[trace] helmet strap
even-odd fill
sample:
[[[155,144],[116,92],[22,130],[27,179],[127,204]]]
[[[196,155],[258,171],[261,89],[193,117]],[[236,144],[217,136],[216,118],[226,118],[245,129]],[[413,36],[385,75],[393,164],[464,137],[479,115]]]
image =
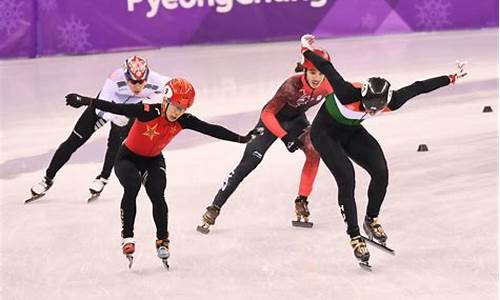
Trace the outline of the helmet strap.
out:
[[[164,115],[163,117],[168,120],[167,117],[167,110],[170,104],[171,103],[167,100],[163,101],[166,103],[164,107],[164,110],[163,108],[163,104],[162,107],[162,114]]]

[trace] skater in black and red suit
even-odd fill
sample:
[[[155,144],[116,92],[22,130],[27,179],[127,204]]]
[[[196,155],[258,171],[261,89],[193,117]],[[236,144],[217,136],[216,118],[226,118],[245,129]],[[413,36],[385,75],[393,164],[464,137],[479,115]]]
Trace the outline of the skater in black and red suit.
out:
[[[259,120],[255,128],[264,127],[264,133],[255,139],[252,143],[247,145],[242,158],[237,167],[229,174],[216,194],[212,203],[207,209],[202,218],[203,225],[198,227],[198,232],[209,233],[209,227],[213,225],[222,207],[239,185],[261,162],[266,152],[277,139],[281,139],[290,153],[299,149],[303,151],[306,157],[302,170],[298,194],[295,200],[295,208],[298,221],[303,219],[306,224],[312,225],[308,220],[310,213],[308,207],[308,197],[312,191],[312,187],[318,170],[320,158],[311,143],[309,134],[310,124],[305,114],[308,109],[322,101],[324,97],[332,92],[332,88],[322,73],[318,71],[310,61],[304,60],[296,69],[300,74],[288,78],[280,87],[274,96],[262,109]],[[315,53],[330,61],[330,55],[324,50],[315,48]],[[305,224],[300,222],[294,224]]]
[[[153,205],[153,215],[157,230],[156,237],[156,247],[160,258],[165,261],[169,256],[168,210],[164,195],[166,184],[166,171],[164,159],[161,152],[176,135],[183,129],[190,129],[221,139],[241,143],[247,143],[253,140],[261,131],[254,129],[245,136],[241,136],[223,127],[207,123],[185,112],[193,103],[195,95],[194,88],[186,79],[173,78],[165,85],[162,103],[152,104],[119,104],[72,94],[66,96],[66,103],[76,108],[86,104],[104,111],[136,118],[128,136],[119,151],[115,165],[115,172],[125,191],[121,202],[122,238],[122,251],[130,259],[135,250],[134,234],[133,230],[136,211],[136,198],[142,183],[145,187],[148,195]]]
[[[382,149],[377,141],[361,124],[364,120],[382,113],[397,110],[409,100],[421,94],[428,93],[437,89],[454,83],[458,79],[468,74],[464,72],[463,63],[458,63],[458,72],[451,75],[445,75],[420,81],[396,90],[391,89],[391,84],[385,79],[378,77],[370,77],[366,83],[359,86],[346,82],[333,66],[331,62],[316,54],[314,46],[315,37],[311,35],[304,35],[301,40],[305,59],[311,61],[318,70],[324,74],[326,78],[335,89],[334,93],[329,94],[313,121],[311,129],[311,141],[337,182],[338,188],[338,201],[344,220],[347,224],[347,233],[350,237],[355,257],[366,264],[370,256],[364,240],[360,235],[360,230],[358,226],[356,203],[354,198],[355,178],[352,160],[365,169],[371,177],[368,192],[368,204],[364,220],[363,227],[370,239],[374,239],[380,243],[385,244],[387,236],[378,220],[379,213],[388,185],[388,168]]]

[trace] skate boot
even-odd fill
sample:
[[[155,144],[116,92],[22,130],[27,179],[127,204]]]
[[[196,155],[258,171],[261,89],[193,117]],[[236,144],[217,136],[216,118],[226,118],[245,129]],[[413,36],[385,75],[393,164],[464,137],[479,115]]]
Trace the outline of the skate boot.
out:
[[[366,216],[363,224],[363,228],[367,235],[370,240],[374,239],[382,245],[385,246],[387,238],[387,236],[384,231],[382,227],[378,222],[378,218],[373,218]]]
[[[26,204],[42,197],[43,197],[53,184],[53,180],[49,178],[45,175],[44,177],[41,182],[40,182],[36,184],[31,188],[31,193],[32,195],[30,199],[25,200],[25,204]]]
[[[88,200],[88,202],[90,202],[98,198],[100,194],[103,190],[108,181],[108,179],[98,176],[91,184],[89,188],[91,195]]]
[[[167,239],[163,239],[165,240],[156,240],[156,242],[157,256],[161,259],[164,266],[168,269],[169,268],[168,261],[169,256],[170,258],[169,245],[169,240]]]
[[[209,232],[209,227],[215,224],[215,221],[220,212],[220,208],[215,205],[211,205],[205,209],[208,209],[202,217],[202,221],[203,223],[202,225],[197,227],[197,231],[202,232],[200,233],[208,234]]]
[[[121,248],[122,246],[122,253],[125,255],[129,262],[129,270],[132,266],[133,262],[133,255],[135,251],[135,243],[133,238],[129,237],[130,238],[124,238],[122,241]]]
[[[307,197],[303,196],[298,196],[295,200],[295,212],[297,217],[297,221],[292,221],[293,226],[310,228],[313,226],[313,222],[309,222],[310,211],[309,213]]]
[[[363,238],[359,235],[352,238],[351,239],[350,244],[354,251],[354,256],[358,259],[359,263],[362,268],[371,268],[371,267],[368,262],[370,255],[366,244]]]

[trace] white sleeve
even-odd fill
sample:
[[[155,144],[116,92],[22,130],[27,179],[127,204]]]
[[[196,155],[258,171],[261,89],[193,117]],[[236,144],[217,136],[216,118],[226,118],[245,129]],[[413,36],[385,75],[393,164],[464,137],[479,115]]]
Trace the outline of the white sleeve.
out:
[[[115,86],[117,84],[110,79],[108,77],[104,83],[104,85],[99,93],[99,99],[104,101],[113,102],[113,99],[116,98],[115,92],[116,90]],[[96,108],[95,111],[97,116],[98,116],[103,119],[107,122],[111,120],[114,115],[114,114],[107,112],[101,110]]]
[[[151,71],[148,79],[148,83],[152,84],[150,85],[158,86],[158,92],[161,93],[166,83],[171,80],[171,78],[160,74],[156,72],[152,71]]]
[[[107,78],[104,85],[99,94],[99,99],[104,100],[110,102],[122,103],[126,96],[119,95],[117,92],[119,88],[119,83]],[[126,125],[130,119],[128,117],[114,114],[97,109],[96,110],[96,114],[100,117],[106,121],[111,121],[116,125],[121,127]]]

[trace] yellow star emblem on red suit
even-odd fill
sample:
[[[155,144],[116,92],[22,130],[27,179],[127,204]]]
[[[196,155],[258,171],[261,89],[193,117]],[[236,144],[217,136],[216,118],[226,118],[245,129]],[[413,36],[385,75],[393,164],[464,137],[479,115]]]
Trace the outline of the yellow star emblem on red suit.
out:
[[[158,123],[150,127],[149,125],[146,125],[147,128],[146,131],[142,134],[149,137],[151,141],[152,141],[155,136],[160,135],[160,133],[155,129],[158,127]]]

